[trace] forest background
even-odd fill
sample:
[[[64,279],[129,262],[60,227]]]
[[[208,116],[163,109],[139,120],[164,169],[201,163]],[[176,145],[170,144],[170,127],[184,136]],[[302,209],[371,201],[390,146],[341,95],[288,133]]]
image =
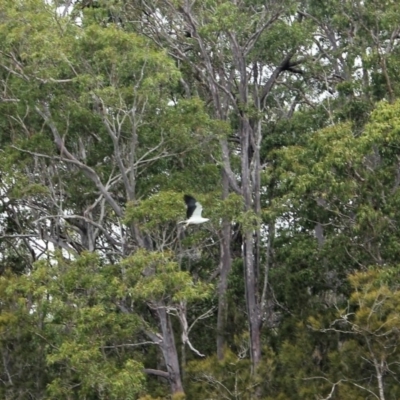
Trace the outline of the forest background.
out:
[[[342,399],[400,399],[400,100],[400,6],[396,0],[203,0],[146,0],[82,1],[0,0],[0,397],[4,399],[149,399]],[[203,204],[208,223],[184,229],[176,223],[185,217],[184,193],[193,195]]]

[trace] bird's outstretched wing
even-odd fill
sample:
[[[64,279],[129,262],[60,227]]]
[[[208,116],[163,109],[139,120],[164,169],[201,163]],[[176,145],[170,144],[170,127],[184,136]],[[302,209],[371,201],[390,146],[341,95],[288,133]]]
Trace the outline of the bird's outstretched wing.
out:
[[[187,219],[190,219],[191,218],[193,214],[198,215],[198,207],[200,207],[200,214],[202,209],[202,208],[196,200],[195,198],[189,195],[184,195],[184,200],[187,206],[187,214],[186,212]]]
[[[203,209],[201,204],[200,203],[196,201],[196,207],[192,215],[192,217],[200,217],[201,219],[202,215],[201,215],[202,213],[202,209]]]

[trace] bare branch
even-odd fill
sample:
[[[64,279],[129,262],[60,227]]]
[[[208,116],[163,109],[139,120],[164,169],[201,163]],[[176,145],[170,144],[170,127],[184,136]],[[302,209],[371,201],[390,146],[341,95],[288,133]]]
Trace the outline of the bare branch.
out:
[[[113,209],[117,215],[121,217],[123,214],[122,210],[120,207],[112,197],[110,193],[105,188],[96,172],[92,168],[81,162],[72,154],[66,149],[64,142],[61,137],[54,123],[51,118],[51,114],[48,105],[44,104],[41,110],[37,105],[35,108],[36,110],[42,117],[46,123],[50,128],[53,134],[54,141],[57,147],[60,152],[61,157],[64,155],[68,161],[74,164],[80,168],[84,175],[92,181],[96,186]]]
[[[134,343],[127,343],[118,345],[102,346],[100,346],[104,349],[113,348],[134,347],[138,347],[146,345],[150,345],[158,344],[153,341],[144,341],[146,342]]]
[[[155,375],[164,378],[168,380],[169,378],[169,373],[164,371],[152,369],[145,368],[147,369],[143,369],[143,372],[148,373],[146,374]]]

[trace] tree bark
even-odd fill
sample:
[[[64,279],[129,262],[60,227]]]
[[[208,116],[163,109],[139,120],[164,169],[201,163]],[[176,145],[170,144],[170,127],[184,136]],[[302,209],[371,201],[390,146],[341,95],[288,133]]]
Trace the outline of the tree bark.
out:
[[[246,301],[250,334],[250,353],[252,364],[252,370],[254,372],[261,358],[260,325],[260,306],[258,296],[258,291],[257,276],[255,267],[254,252],[253,253],[254,245],[253,231],[255,228],[252,223],[244,225],[244,239],[243,254]],[[253,212],[252,188],[249,164],[249,156],[251,129],[248,119],[244,117],[241,122],[241,166],[242,188],[244,200],[245,212]]]
[[[159,306],[157,309],[157,313],[159,318],[162,335],[162,342],[160,343],[160,347],[163,354],[164,359],[166,363],[172,395],[179,393],[184,393],[181,377],[180,368],[177,349],[175,343],[174,335],[170,319],[165,307]]]
[[[227,298],[228,279],[232,264],[230,245],[231,241],[231,222],[225,218],[222,223],[221,241],[220,248],[220,270],[218,290],[218,305],[217,328],[217,354],[218,360],[223,361],[226,338],[226,324],[228,307]],[[226,173],[223,170],[223,200],[229,195],[229,179]]]

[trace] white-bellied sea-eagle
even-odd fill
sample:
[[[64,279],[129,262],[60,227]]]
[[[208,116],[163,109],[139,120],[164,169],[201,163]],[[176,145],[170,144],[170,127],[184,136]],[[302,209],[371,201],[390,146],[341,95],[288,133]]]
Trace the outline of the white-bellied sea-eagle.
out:
[[[187,220],[179,222],[179,223],[183,223],[185,224],[185,228],[190,224],[200,224],[209,221],[209,219],[208,218],[204,218],[201,216],[202,212],[202,205],[193,197],[189,195],[184,195],[184,200],[186,204],[187,208],[186,216]]]

